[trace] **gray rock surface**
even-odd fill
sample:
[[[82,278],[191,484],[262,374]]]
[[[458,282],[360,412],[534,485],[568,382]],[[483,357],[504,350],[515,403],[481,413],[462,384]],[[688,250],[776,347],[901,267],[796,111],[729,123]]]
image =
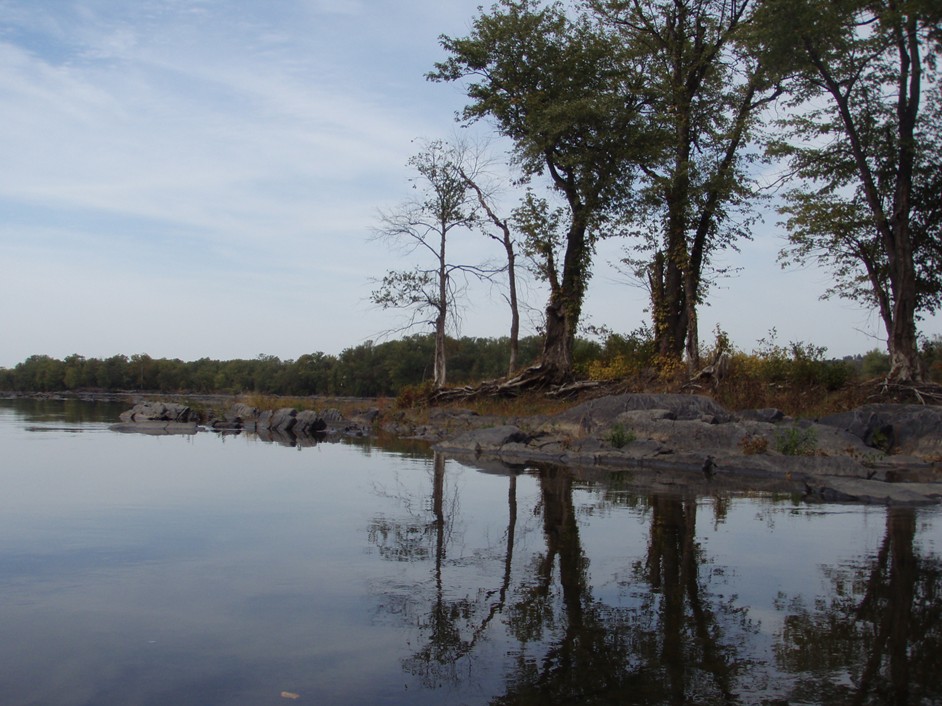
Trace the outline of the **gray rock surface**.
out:
[[[693,395],[617,395],[586,402],[547,419],[516,420],[516,424],[498,424],[458,432],[436,443],[435,450],[475,464],[500,462],[510,466],[545,463],[647,474],[649,482],[691,485],[709,484],[746,490],[753,488],[795,493],[810,500],[894,503],[942,503],[942,456],[938,454],[942,428],[939,408],[905,408],[914,406],[882,405],[872,410],[859,410],[818,422],[788,419],[777,410],[760,410],[735,416],[708,398]],[[875,425],[879,429],[892,424],[897,453],[888,454],[873,445],[866,432]]]
[[[198,414],[188,406],[175,403],[151,402],[140,402],[131,409],[120,414],[119,419],[125,423],[162,422],[189,423],[195,423],[199,421]]]
[[[942,407],[911,404],[869,404],[848,412],[825,416],[818,421],[822,424],[842,429],[856,436],[869,446],[901,453],[926,456],[935,455],[942,457]]]

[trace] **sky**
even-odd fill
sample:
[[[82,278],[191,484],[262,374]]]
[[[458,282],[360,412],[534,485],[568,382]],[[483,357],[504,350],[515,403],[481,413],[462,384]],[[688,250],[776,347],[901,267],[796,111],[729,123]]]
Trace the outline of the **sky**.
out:
[[[319,350],[333,355],[369,340],[383,341],[403,320],[370,304],[369,295],[387,270],[412,268],[413,259],[373,238],[381,211],[393,209],[410,197],[408,160],[423,139],[452,139],[458,130],[454,115],[466,104],[460,85],[427,82],[425,75],[444,54],[437,38],[467,34],[480,0],[0,0],[0,367],[11,367],[32,355],[104,357],[145,353],[155,358],[227,359],[274,355],[286,360]],[[778,342],[809,341],[838,357],[884,347],[877,317],[851,303],[818,301],[830,278],[822,269],[782,270],[775,261],[784,239],[773,213],[754,229],[753,239],[721,259],[741,272],[717,285],[701,315],[701,338],[709,340],[717,324],[746,352],[775,328]],[[622,333],[647,322],[646,293],[613,268],[625,244],[606,240],[599,247],[585,305],[585,321]],[[502,336],[509,331],[509,312],[497,288],[473,285],[462,307],[461,335]],[[501,248],[480,235],[464,234],[454,248],[460,259],[499,259]],[[536,330],[546,289],[531,282],[527,287],[526,333]],[[942,332],[938,316],[922,324],[927,336]],[[483,124],[473,128],[474,139],[486,139],[492,132]]]

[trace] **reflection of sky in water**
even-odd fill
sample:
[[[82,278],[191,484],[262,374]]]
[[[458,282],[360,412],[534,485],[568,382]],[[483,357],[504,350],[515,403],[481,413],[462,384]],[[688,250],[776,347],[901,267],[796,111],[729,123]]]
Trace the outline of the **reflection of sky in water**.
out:
[[[110,433],[103,422],[69,423],[24,418],[0,403],[0,636],[0,687],[6,704],[273,703],[282,690],[300,693],[319,703],[394,703],[487,702],[506,674],[503,660],[513,641],[490,625],[475,650],[474,677],[458,692],[426,690],[403,670],[403,662],[424,639],[416,627],[427,615],[436,594],[431,462],[331,443],[298,450],[236,436],[157,437]],[[749,619],[762,625],[754,641],[755,656],[766,660],[783,617],[774,602],[779,594],[813,597],[831,590],[820,568],[857,562],[875,552],[886,532],[883,508],[813,507],[746,499],[733,500],[718,523],[711,498],[697,502],[697,541],[706,560],[698,574],[707,594],[749,608]],[[508,522],[508,478],[447,462],[443,498],[448,523],[443,568],[445,597],[494,602],[501,586]],[[651,530],[650,508],[604,503],[604,494],[580,486],[573,494],[582,551],[588,558],[592,599],[613,607],[636,609],[645,593],[635,567],[644,563]],[[513,578],[520,583],[545,549],[539,480],[527,474],[517,479]],[[420,561],[383,560],[379,543],[369,541],[370,527],[405,525],[430,549]],[[937,552],[942,528],[937,510],[919,514],[919,549]]]

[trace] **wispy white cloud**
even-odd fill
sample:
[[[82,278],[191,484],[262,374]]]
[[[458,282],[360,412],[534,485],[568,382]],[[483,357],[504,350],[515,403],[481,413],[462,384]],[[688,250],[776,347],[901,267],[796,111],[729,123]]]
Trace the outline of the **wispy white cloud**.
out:
[[[0,365],[12,365],[32,353],[95,355],[145,351],[155,355],[224,357],[269,352],[289,358],[314,349],[336,352],[390,326],[365,303],[371,280],[392,266],[409,266],[368,238],[378,207],[393,205],[408,193],[406,161],[415,149],[413,138],[447,136],[454,130],[453,113],[464,103],[458,87],[428,83],[423,76],[440,57],[437,35],[465,33],[479,0],[277,0],[137,0],[123,4],[108,0],[0,0],[0,297],[12,304],[0,309]],[[628,331],[646,318],[640,303],[626,300],[602,273],[593,280],[586,309],[599,308],[594,321]],[[504,307],[484,294],[467,317],[467,332],[503,334]],[[472,254],[489,246],[467,242],[456,246]],[[199,324],[183,315],[198,309]]]

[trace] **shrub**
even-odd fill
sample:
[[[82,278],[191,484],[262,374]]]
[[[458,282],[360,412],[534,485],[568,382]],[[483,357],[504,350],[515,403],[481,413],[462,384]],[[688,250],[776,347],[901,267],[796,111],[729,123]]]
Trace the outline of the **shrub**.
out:
[[[416,385],[406,385],[401,388],[396,400],[395,406],[399,409],[409,409],[422,408],[428,405],[431,395],[434,390],[434,386],[430,381]]]
[[[739,440],[739,446],[743,454],[748,455],[753,455],[764,454],[768,449],[768,439],[762,436],[756,435],[748,435]]]
[[[776,437],[776,450],[785,455],[791,456],[804,455],[811,455],[815,452],[817,445],[817,436],[813,428],[792,426],[781,431]]]
[[[636,436],[633,431],[624,427],[624,425],[617,423],[610,429],[609,440],[614,448],[620,449],[636,440]]]
[[[588,361],[584,367],[589,378],[595,380],[614,380],[636,376],[655,365],[655,351],[653,335],[647,327],[643,326],[625,335],[609,333],[595,359]]]

